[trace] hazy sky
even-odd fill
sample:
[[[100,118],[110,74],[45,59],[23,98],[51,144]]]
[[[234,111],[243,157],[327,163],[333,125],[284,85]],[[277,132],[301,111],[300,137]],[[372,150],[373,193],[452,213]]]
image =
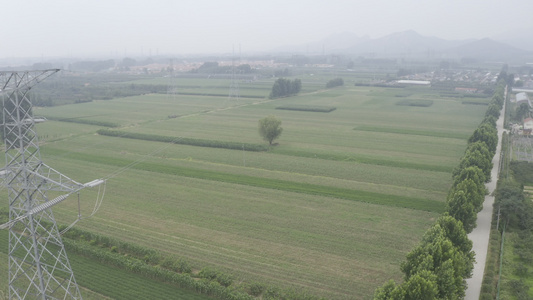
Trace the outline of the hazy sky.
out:
[[[225,0],[89,0],[25,0],[9,1],[2,2],[2,41],[0,45],[0,58],[19,57],[90,56],[96,55],[133,56],[141,55],[231,52],[234,45],[243,52],[267,50],[283,45],[302,44],[321,40],[329,35],[349,31],[361,36],[367,35],[376,38],[392,33],[412,29],[423,35],[452,39],[480,38],[489,37],[504,31],[517,29],[522,26],[533,28],[533,0],[358,0]],[[529,37],[533,38],[533,31]]]

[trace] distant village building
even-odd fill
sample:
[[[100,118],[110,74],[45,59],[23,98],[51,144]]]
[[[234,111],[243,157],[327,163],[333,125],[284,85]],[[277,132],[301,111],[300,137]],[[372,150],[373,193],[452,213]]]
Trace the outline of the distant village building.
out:
[[[479,90],[476,88],[468,88],[460,87],[456,87],[455,90],[456,92],[469,93],[475,93]]]
[[[521,92],[516,94],[516,101],[517,105],[521,105],[523,103],[529,104],[527,105],[531,108],[532,108],[532,104],[529,98],[528,97],[527,93],[523,92]]]
[[[524,131],[527,130],[532,130],[533,128],[533,119],[531,118],[526,118],[525,120],[524,118],[523,127]]]
[[[430,85],[431,82],[430,81],[416,80],[398,80],[397,83],[400,84],[404,84],[421,85]]]

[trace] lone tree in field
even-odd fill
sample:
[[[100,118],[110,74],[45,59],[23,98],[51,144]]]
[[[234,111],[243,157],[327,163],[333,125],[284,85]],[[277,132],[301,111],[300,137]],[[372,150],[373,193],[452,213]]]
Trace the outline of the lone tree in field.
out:
[[[277,119],[275,116],[271,115],[259,120],[259,133],[264,140],[269,142],[270,145],[272,145],[272,142],[276,139],[281,135],[283,128],[279,125],[281,125],[281,120]]]

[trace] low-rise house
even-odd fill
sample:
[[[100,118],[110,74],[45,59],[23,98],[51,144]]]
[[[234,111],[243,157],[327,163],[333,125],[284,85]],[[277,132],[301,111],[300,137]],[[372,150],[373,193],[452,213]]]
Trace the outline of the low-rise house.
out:
[[[471,93],[475,93],[479,90],[476,88],[470,88],[460,87],[456,87],[455,90],[456,92]]]
[[[524,130],[531,129],[529,130],[533,129],[533,119],[531,118],[528,118],[524,119],[523,126],[523,128]]]

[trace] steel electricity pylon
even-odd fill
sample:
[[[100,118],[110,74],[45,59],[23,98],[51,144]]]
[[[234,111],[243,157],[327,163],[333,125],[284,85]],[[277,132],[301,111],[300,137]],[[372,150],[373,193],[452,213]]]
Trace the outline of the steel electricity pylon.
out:
[[[9,204],[9,222],[0,225],[0,229],[9,228],[8,258],[9,262],[9,299],[82,299],[54,218],[51,207],[84,188],[98,185],[102,180],[96,180],[86,184],[76,182],[56,171],[42,162],[39,149],[38,140],[34,125],[45,120],[44,118],[34,117],[29,92],[33,86],[60,70],[53,70],[10,72],[0,72],[0,95],[2,102],[2,131],[5,150],[5,167],[0,172],[4,185],[7,189]],[[48,199],[47,191],[54,191],[58,196],[53,199]]]

